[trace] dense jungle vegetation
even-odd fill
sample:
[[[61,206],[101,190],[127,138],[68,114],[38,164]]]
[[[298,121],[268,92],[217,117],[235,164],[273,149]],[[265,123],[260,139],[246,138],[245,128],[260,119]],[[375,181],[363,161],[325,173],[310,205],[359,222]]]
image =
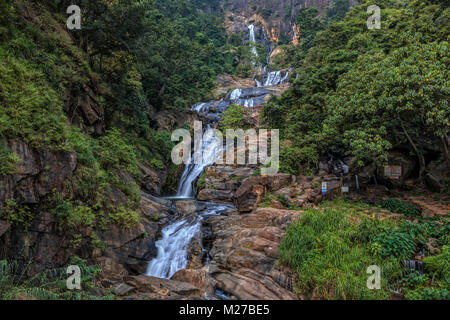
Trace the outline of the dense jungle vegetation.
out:
[[[272,127],[280,128],[284,142],[281,161],[282,171],[294,173],[299,171],[312,172],[316,170],[319,156],[326,151],[353,157],[353,164],[358,168],[370,163],[382,164],[387,162],[387,151],[402,148],[415,155],[420,165],[419,179],[424,179],[426,158],[432,153],[429,148],[432,144],[440,147],[442,159],[450,169],[450,161],[447,139],[449,132],[450,107],[448,103],[449,91],[449,23],[450,11],[445,1],[387,1],[377,3],[381,8],[381,30],[371,30],[366,27],[368,1],[362,1],[362,7],[353,7],[341,22],[325,22],[315,15],[315,9],[304,9],[299,16],[299,23],[304,26],[303,32],[304,36],[298,47],[290,46],[280,60],[284,66],[292,65],[297,67],[299,75],[288,92],[279,98],[275,98],[263,108],[268,123]]]

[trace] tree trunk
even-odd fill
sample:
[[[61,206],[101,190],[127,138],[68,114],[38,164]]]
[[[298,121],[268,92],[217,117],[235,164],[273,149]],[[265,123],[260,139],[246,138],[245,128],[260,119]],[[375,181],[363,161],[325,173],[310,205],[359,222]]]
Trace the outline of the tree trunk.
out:
[[[412,146],[419,160],[419,184],[423,184],[425,181],[426,166],[425,159],[422,153],[421,153],[416,145],[408,133],[405,127],[403,122],[399,116],[398,118],[399,120],[403,131],[409,142]]]

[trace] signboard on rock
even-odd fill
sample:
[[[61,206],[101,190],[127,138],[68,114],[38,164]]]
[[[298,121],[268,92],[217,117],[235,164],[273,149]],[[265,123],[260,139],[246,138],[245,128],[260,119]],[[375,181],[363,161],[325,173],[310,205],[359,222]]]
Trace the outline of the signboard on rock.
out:
[[[402,175],[402,166],[394,165],[384,166],[384,174],[387,178],[391,179],[396,180],[400,179]]]

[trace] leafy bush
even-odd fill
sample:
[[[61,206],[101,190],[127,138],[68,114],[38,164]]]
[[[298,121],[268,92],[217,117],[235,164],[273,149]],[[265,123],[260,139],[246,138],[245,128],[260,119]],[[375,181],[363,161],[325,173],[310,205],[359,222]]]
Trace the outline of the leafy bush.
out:
[[[428,271],[435,277],[442,279],[450,286],[450,246],[442,246],[442,252],[438,255],[425,257],[423,261],[426,269]]]
[[[227,129],[244,129],[249,126],[245,123],[244,116],[244,108],[239,105],[233,104],[230,106],[223,112],[221,120],[220,119],[219,128],[224,131],[223,132],[225,135]]]
[[[420,212],[413,204],[403,201],[396,199],[388,199],[381,201],[379,204],[380,207],[390,210],[392,212],[402,214],[409,216],[416,216],[416,217],[420,216]]]
[[[204,171],[198,180],[196,186],[197,186],[197,190],[199,191],[205,189],[206,185],[206,180],[205,182],[207,174]]]
[[[109,215],[113,223],[119,225],[125,229],[130,229],[137,225],[139,223],[140,215],[138,211],[132,211],[122,206],[116,209]]]
[[[0,141],[0,177],[6,175],[12,174],[14,173],[16,169],[16,165],[20,160],[20,158],[9,150],[9,148]]]
[[[318,154],[315,148],[307,146],[301,148],[293,146],[282,146],[280,153],[280,171],[284,173],[288,173],[294,175],[304,174],[309,175],[314,173],[318,159]]]
[[[4,212],[0,212],[0,217],[7,220],[9,224],[16,225],[22,225],[25,231],[27,231],[31,224],[33,217],[34,217],[29,207],[18,204],[13,199],[7,199],[5,202],[5,207],[3,211]]]
[[[102,164],[105,168],[118,169],[126,170],[135,176],[139,176],[140,171],[135,148],[125,140],[122,134],[118,129],[114,128],[107,131],[105,136],[101,137],[99,144],[100,146],[100,157]]]
[[[371,243],[370,248],[373,254],[385,258],[392,257],[405,259],[411,257],[415,253],[416,245],[414,241],[409,234],[404,233],[397,230],[388,230],[376,236]]]
[[[81,277],[82,290],[68,290],[66,284],[67,276],[65,268],[52,269],[41,272],[30,277],[26,276],[30,263],[24,265],[16,261],[0,260],[0,300],[100,300],[109,300],[113,298],[110,294],[100,298],[92,296],[84,290],[94,287],[94,280],[96,276],[101,270],[98,266],[88,266],[85,261],[75,256],[70,263],[70,265],[78,265],[81,270]]]

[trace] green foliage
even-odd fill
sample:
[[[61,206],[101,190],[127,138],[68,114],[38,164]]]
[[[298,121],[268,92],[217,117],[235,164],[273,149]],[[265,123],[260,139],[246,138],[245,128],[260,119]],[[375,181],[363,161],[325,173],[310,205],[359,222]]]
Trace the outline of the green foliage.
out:
[[[287,232],[280,245],[280,252],[279,259],[281,263],[294,269],[298,275],[298,289],[301,294],[310,295],[324,299],[387,299],[390,295],[390,289],[393,289],[401,274],[401,265],[399,261],[391,257],[387,259],[372,255],[366,248],[368,242],[359,233],[358,224],[353,221],[362,217],[355,209],[348,206],[341,207],[339,201],[336,206],[325,208],[322,213],[314,210],[307,210],[299,220],[288,227]],[[369,265],[379,265],[382,270],[382,281],[381,290],[369,290],[366,286],[367,275],[366,270]],[[378,221],[373,223],[384,224]]]
[[[318,158],[317,149],[307,146],[301,148],[296,146],[282,146],[280,153],[280,168],[281,172],[288,173],[293,175],[297,175],[301,174],[308,175],[315,171],[316,165]]]
[[[264,108],[263,113],[267,124],[280,130],[282,140],[289,141],[300,149],[305,146],[315,149],[318,154],[331,151],[340,154],[354,156],[354,166],[363,166],[369,163],[385,164],[389,150],[400,145],[407,148],[421,160],[421,176],[423,172],[427,145],[432,140],[439,146],[448,132],[450,109],[448,103],[448,65],[449,59],[448,40],[449,30],[445,22],[449,16],[449,8],[440,2],[421,1],[399,2],[386,0],[379,4],[383,18],[382,29],[378,31],[368,30],[366,24],[367,17],[366,8],[372,3],[363,0],[361,6],[353,7],[345,16],[342,21],[329,23],[323,30],[312,9],[302,11],[298,22],[304,24],[303,39],[312,38],[313,42],[300,42],[300,46],[310,47],[308,51],[283,47],[284,53],[277,63],[286,66],[296,66],[298,73],[298,78],[290,89],[279,98],[273,98]],[[338,21],[347,7],[344,1],[338,1],[331,13]]]
[[[223,112],[222,117],[219,124],[219,128],[224,132],[229,129],[247,129],[248,125],[245,120],[244,107],[239,105],[233,104]]]
[[[430,273],[433,277],[439,278],[444,280],[450,288],[450,247],[446,245],[442,247],[442,251],[440,254],[433,256],[429,256],[424,259],[424,263],[425,267]]]
[[[113,223],[114,223],[121,226],[122,228],[126,229],[130,229],[136,226],[139,222],[140,217],[140,213],[137,211],[132,211],[122,206],[121,207],[114,209],[112,213],[110,213],[110,217]]]
[[[198,191],[202,190],[206,188],[206,179],[207,175],[204,171],[198,180],[196,186]]]
[[[0,142],[0,176],[2,176],[12,174],[15,172],[17,163],[20,162],[20,158],[16,155],[12,153],[11,152],[7,146]]]
[[[396,199],[385,199],[387,200],[382,200],[379,204],[380,207],[387,209],[392,212],[395,213],[403,214],[407,216],[420,217],[421,215],[419,210],[412,204],[408,202],[403,201]]]
[[[399,258],[408,259],[415,253],[416,249],[416,245],[414,241],[409,234],[396,230],[388,230],[374,237],[373,241],[370,245],[370,249],[372,253],[376,256],[380,256],[384,258],[392,257]]]
[[[0,217],[8,221],[9,224],[16,225],[22,225],[25,231],[27,231],[31,224],[32,220],[34,216],[28,206],[21,205],[16,203],[17,202],[11,199],[7,199],[5,202],[5,206],[4,210],[0,213]]]
[[[22,264],[16,261],[12,261],[0,260],[0,300],[100,300],[109,300],[113,297],[107,294],[101,298],[95,297],[89,294],[86,290],[94,287],[94,280],[96,276],[101,270],[98,266],[88,266],[85,261],[75,256],[70,264],[79,266],[81,270],[81,276],[82,290],[68,290],[66,284],[67,276],[65,268],[46,270],[28,278],[27,274],[30,264]]]
[[[122,169],[127,171],[137,177],[140,173],[139,164],[138,164],[136,152],[133,146],[126,141],[122,134],[118,129],[114,128],[106,132],[106,135],[100,138],[99,143],[100,148],[99,153],[102,164],[103,167],[109,169]]]

